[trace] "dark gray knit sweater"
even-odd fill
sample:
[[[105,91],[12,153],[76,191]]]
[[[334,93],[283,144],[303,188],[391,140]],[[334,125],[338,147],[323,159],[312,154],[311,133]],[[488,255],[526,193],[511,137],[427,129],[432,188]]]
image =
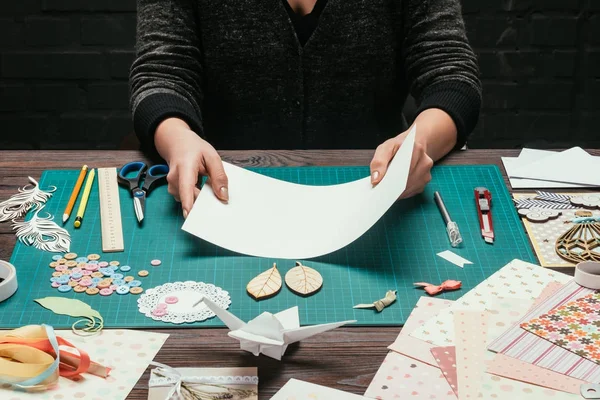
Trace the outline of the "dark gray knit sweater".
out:
[[[458,146],[462,145],[477,122],[481,100],[481,89],[476,58],[466,38],[459,0],[328,0],[317,27],[304,47],[300,45],[282,0],[138,0],[137,57],[131,69],[131,101],[135,129],[142,142],[152,149],[154,132],[161,121],[168,117],[180,117],[218,149],[372,148],[407,128],[401,112],[408,92],[414,96],[420,111],[435,107],[446,111],[457,124],[459,135]]]

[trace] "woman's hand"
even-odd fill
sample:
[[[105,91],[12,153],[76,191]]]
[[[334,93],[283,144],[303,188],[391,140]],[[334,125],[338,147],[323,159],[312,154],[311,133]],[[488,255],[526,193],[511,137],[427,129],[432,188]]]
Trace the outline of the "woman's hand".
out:
[[[168,192],[182,203],[184,219],[188,215],[199,192],[197,185],[199,176],[208,176],[210,184],[216,196],[222,201],[228,202],[228,180],[220,157],[214,147],[194,133],[185,122],[176,118],[168,118],[158,126],[155,136],[155,144],[159,153],[167,162],[169,166],[169,172],[167,176],[168,186]]]
[[[408,180],[406,188],[399,198],[407,198],[423,192],[424,188],[431,180],[431,169],[434,163],[431,157],[428,156],[426,152],[427,145],[415,138]],[[384,176],[391,161],[407,136],[409,131],[406,131],[393,138],[387,140],[378,147],[372,160],[370,165],[371,175],[371,181],[373,185],[378,184]]]

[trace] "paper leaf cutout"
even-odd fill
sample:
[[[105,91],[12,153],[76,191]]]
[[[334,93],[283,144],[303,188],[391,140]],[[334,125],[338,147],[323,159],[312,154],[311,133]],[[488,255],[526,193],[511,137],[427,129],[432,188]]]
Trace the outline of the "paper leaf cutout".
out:
[[[254,278],[248,283],[247,288],[248,293],[257,300],[264,298],[270,297],[276,294],[280,291],[282,284],[282,279],[275,262],[272,268],[263,272]]]
[[[41,206],[35,213],[30,220],[18,222],[13,221],[13,227],[16,231],[16,235],[21,242],[28,246],[33,246],[40,250],[57,253],[68,252],[70,248],[71,239],[69,233],[63,228],[59,226],[52,220],[54,218],[49,214],[46,218],[39,217],[39,213],[45,206]]]
[[[99,312],[93,309],[87,304],[79,300],[59,297],[47,297],[33,300],[43,307],[57,314],[70,316],[73,317],[83,317],[85,318],[75,322],[72,326],[73,332],[81,336],[93,335],[99,332],[103,327],[103,319]],[[76,326],[82,322],[86,323],[85,328],[79,330]]]
[[[52,192],[56,190],[54,186],[47,192],[40,189],[37,181],[31,177],[29,177],[29,181],[33,184],[33,188],[29,185],[18,189],[18,193],[12,196],[8,199],[0,203],[0,222],[4,222],[17,219],[23,216],[32,208],[39,208],[52,196]]]
[[[323,286],[323,279],[320,273],[314,269],[303,265],[299,262],[296,262],[296,266],[288,271],[285,277],[286,285],[294,292],[302,296],[310,295],[318,291]]]

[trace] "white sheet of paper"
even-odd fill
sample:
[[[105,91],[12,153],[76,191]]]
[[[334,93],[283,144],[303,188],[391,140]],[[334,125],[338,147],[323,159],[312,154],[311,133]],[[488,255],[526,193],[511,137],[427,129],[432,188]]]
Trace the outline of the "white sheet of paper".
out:
[[[531,189],[572,188],[589,187],[586,185],[580,185],[571,183],[555,182],[511,177],[513,172],[526,165],[540,160],[550,155],[558,153],[554,151],[523,148],[518,157],[502,157],[503,164],[510,181],[511,187],[514,189]]]
[[[368,399],[365,397],[315,384],[291,378],[270,400],[339,400]]]
[[[465,263],[466,264],[473,264],[472,262],[456,254],[449,250],[447,250],[436,254],[440,257],[454,264],[459,267],[464,268]]]
[[[592,156],[580,147],[573,147],[573,148],[541,158],[537,161],[521,166],[510,172],[509,177],[533,179],[547,181],[579,184],[596,186],[600,185],[600,177],[596,172],[600,167],[600,158]]]
[[[261,257],[291,259],[308,259],[330,253],[346,246],[356,240],[377,222],[405,190],[409,172],[415,136],[415,127],[413,127],[390,164],[386,174],[380,183],[373,188],[369,177],[343,184],[326,186],[301,185],[270,178],[224,162],[224,167],[228,177],[230,201],[226,204],[218,200],[209,185],[204,186],[184,224],[182,229],[202,239],[234,252]]]

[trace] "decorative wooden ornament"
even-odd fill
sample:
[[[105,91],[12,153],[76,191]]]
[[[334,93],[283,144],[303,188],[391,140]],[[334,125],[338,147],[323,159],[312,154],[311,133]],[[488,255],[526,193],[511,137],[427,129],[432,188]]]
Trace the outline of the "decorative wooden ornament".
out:
[[[247,288],[248,293],[257,300],[273,296],[279,292],[282,286],[282,279],[275,262],[272,268],[263,272],[254,278],[248,283]]]
[[[296,262],[296,266],[288,271],[285,277],[285,281],[290,290],[291,290],[297,294],[304,296],[308,296],[313,294],[321,288],[323,284],[323,279],[320,273],[314,269],[303,265],[299,262]]]
[[[583,217],[576,221],[573,227],[563,234],[556,240],[555,247],[556,253],[562,258],[576,264],[583,261],[600,261],[600,224],[597,218],[592,217],[590,218]]]
[[[600,209],[600,194],[594,193],[589,193],[571,197],[570,201],[573,205],[590,209]]]
[[[561,211],[554,209],[543,209],[533,207],[535,208],[523,209],[519,209],[518,213],[521,217],[525,217],[527,219],[532,222],[541,223],[545,222],[551,219],[555,219],[559,217],[562,213]]]

